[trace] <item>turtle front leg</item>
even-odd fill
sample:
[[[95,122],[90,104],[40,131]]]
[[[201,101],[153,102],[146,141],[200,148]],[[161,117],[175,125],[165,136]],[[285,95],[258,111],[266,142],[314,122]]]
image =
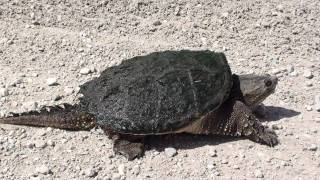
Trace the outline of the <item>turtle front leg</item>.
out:
[[[234,123],[235,121],[236,130],[236,134],[238,134],[242,136],[244,136],[253,141],[273,147],[274,145],[278,144],[279,140],[278,142],[277,136],[274,131],[262,125],[261,123],[252,112],[246,105],[239,101],[235,101],[233,105],[233,110],[231,116],[231,118],[235,118]]]
[[[226,102],[213,114],[207,117],[208,118],[202,126],[207,127],[208,134],[210,133],[222,135],[240,136],[244,136],[253,141],[256,142],[267,145],[272,147],[279,143],[278,142],[277,136],[274,131],[262,125],[261,123],[252,112],[250,108],[248,108],[245,104],[240,101],[230,100]],[[210,117],[215,117],[214,120],[210,120]]]

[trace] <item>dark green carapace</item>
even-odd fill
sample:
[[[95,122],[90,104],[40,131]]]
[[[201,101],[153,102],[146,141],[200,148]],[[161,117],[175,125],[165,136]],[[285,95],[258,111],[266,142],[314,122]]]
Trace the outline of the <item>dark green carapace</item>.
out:
[[[88,106],[87,108],[88,112],[96,115],[97,123],[110,128],[117,132],[135,134],[151,134],[171,132],[183,127],[198,119],[208,112],[216,109],[228,98],[230,90],[232,86],[232,75],[224,54],[207,51],[166,51],[149,54],[148,56],[140,56],[124,61],[120,65],[108,69],[101,73],[101,76],[82,85],[80,92],[85,96],[81,101],[87,102]]]

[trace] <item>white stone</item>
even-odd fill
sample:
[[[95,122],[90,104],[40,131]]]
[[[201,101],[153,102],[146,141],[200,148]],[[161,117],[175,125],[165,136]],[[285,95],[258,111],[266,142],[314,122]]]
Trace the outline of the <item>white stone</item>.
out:
[[[51,170],[49,169],[50,168],[45,165],[42,165],[36,168],[36,172],[46,175],[51,173]]]
[[[313,85],[314,84],[310,81],[307,81],[306,84],[307,87],[312,87]]]
[[[134,165],[136,166],[133,166],[132,171],[133,174],[138,175],[140,172],[140,167],[138,165]]]
[[[38,148],[42,149],[46,147],[47,145],[47,143],[41,140],[39,140],[35,142],[35,147]]]
[[[47,143],[49,146],[55,146],[55,142],[51,140],[48,140]]]
[[[294,72],[294,66],[290,65],[288,67],[287,65],[287,69],[286,67],[288,73],[290,73]]]
[[[29,148],[33,148],[35,145],[35,143],[33,142],[28,141],[25,145],[25,147]]]
[[[4,97],[9,95],[9,92],[7,88],[0,88],[0,97]]]
[[[214,169],[216,167],[215,164],[211,163],[210,162],[207,166],[207,169],[210,170]]]
[[[318,148],[317,145],[313,144],[310,145],[306,148],[310,151],[317,151]]]
[[[294,77],[298,76],[298,73],[295,71],[294,71],[290,73],[290,76]]]
[[[228,164],[228,161],[224,159],[220,162],[223,164]]]
[[[116,173],[112,175],[112,180],[121,180],[121,175],[118,173]]]
[[[29,111],[34,110],[38,107],[38,103],[36,102],[31,101],[29,102],[22,103],[24,104],[22,106],[24,110]]]
[[[261,170],[257,170],[254,172],[254,176],[257,178],[264,178],[264,176]]]
[[[91,71],[89,68],[83,68],[80,70],[80,74],[85,75],[86,75],[92,72]]]
[[[74,93],[74,89],[70,87],[66,87],[64,90],[64,91],[66,95],[70,95]]]
[[[278,74],[282,73],[281,72],[281,70],[277,69],[273,69],[271,73],[275,75]]]
[[[51,77],[53,78],[48,78],[47,81],[46,81],[48,86],[52,86],[57,84],[57,78]]]
[[[88,177],[93,177],[97,175],[97,172],[92,168],[87,168],[84,172],[84,174]]]
[[[312,111],[313,110],[311,106],[309,105],[308,105],[305,107],[307,111]]]
[[[313,76],[312,71],[308,69],[304,70],[303,76],[306,78],[311,79]]]
[[[120,164],[118,167],[118,171],[120,175],[125,175],[126,173],[126,168],[124,164]]]
[[[215,150],[211,150],[209,153],[210,156],[213,157],[217,157],[217,151]]]
[[[172,157],[178,154],[177,153],[177,152],[175,148],[169,147],[170,148],[165,148],[165,153],[168,157]]]

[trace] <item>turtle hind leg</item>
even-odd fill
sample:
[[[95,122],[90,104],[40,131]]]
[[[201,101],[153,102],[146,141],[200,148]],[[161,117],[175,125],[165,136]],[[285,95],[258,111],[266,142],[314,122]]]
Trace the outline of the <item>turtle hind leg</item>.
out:
[[[143,142],[144,138],[142,137],[138,137],[134,136],[130,137],[131,136],[124,137],[120,135],[116,135],[112,137],[113,141],[113,150],[115,154],[119,154],[124,156],[130,161],[143,156],[144,152],[144,144]]]

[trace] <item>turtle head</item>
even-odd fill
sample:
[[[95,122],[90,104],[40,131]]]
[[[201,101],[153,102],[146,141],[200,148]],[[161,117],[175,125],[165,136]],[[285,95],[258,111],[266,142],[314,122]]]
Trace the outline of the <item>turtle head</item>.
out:
[[[243,75],[234,75],[234,83],[239,84],[235,86],[237,87],[237,89],[241,91],[240,95],[245,104],[250,107],[258,105],[260,103],[267,98],[270,94],[274,93],[276,87],[278,82],[278,78],[276,76],[272,76],[268,74],[262,75],[250,74],[247,74]]]

